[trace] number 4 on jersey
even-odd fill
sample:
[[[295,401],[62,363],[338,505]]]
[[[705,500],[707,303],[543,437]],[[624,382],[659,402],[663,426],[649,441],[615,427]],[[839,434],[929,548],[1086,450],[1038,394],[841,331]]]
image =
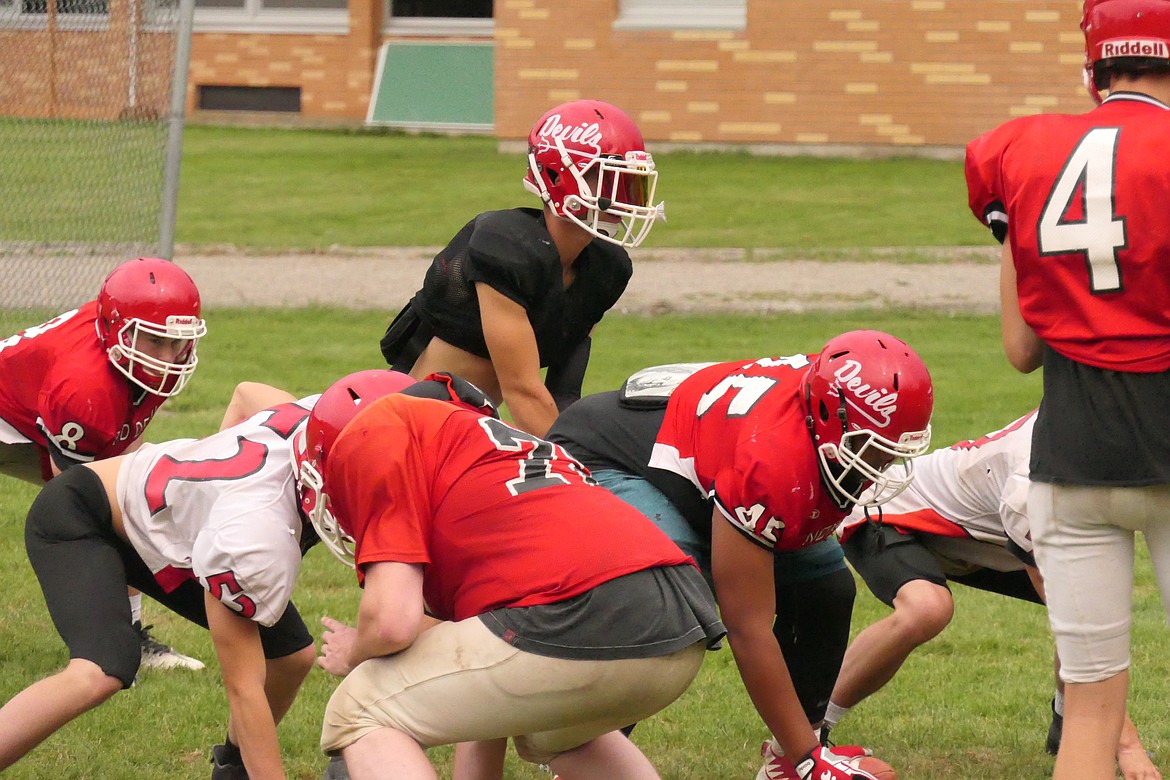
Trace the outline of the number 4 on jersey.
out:
[[[1122,289],[1120,268],[1117,258],[1117,250],[1127,245],[1125,218],[1115,215],[1115,189],[1114,166],[1120,128],[1093,128],[1083,137],[1069,158],[1048,197],[1038,228],[1040,256],[1081,253],[1088,259],[1090,288],[1093,293],[1116,292]],[[1067,214],[1081,211],[1081,219],[1070,219]]]

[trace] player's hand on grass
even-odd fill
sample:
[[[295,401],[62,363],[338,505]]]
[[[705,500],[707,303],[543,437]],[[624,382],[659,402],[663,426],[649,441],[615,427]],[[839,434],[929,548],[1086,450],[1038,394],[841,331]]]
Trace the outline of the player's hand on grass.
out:
[[[1118,751],[1117,757],[1118,767],[1124,780],[1162,780],[1162,775],[1152,762],[1150,755],[1143,749],[1124,749]]]
[[[356,629],[329,617],[321,617],[321,622],[325,629],[321,638],[320,654],[317,660],[317,665],[331,674],[340,677],[346,676],[355,667],[351,662],[353,648],[357,635]]]

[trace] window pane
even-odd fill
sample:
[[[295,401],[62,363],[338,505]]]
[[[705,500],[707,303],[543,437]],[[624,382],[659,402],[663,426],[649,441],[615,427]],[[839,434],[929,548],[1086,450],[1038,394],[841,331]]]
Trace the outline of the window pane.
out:
[[[57,11],[62,14],[73,13],[96,14],[108,14],[109,9],[108,0],[57,0]]]
[[[619,0],[619,14],[613,26],[618,29],[744,29],[746,25],[746,0]]]
[[[391,15],[395,17],[434,17],[457,18],[492,18],[492,0],[391,0]]]
[[[108,14],[109,9],[108,0],[57,0],[57,14]],[[23,12],[29,14],[48,14],[48,0],[21,0],[21,7]]]

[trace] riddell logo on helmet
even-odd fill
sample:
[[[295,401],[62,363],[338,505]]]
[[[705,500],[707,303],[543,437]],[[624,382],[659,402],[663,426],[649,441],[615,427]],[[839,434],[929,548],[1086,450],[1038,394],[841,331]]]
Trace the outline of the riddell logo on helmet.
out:
[[[1145,57],[1170,59],[1170,48],[1165,41],[1153,39],[1114,39],[1102,43],[1100,47],[1100,58],[1105,59],[1116,57]]]
[[[166,325],[169,327],[193,327],[199,324],[199,317],[190,315],[169,315],[166,319]]]
[[[835,371],[834,376],[848,406],[855,410],[869,422],[883,428],[890,425],[892,415],[897,411],[898,392],[889,392],[884,388],[876,388],[862,381],[859,376],[863,366],[859,361],[846,359],[842,366]]]
[[[597,123],[584,123],[574,126],[563,125],[560,114],[549,115],[537,133],[539,138],[551,140],[559,140],[563,143],[568,141],[577,145],[592,147],[596,154],[600,154],[600,146],[603,136]]]

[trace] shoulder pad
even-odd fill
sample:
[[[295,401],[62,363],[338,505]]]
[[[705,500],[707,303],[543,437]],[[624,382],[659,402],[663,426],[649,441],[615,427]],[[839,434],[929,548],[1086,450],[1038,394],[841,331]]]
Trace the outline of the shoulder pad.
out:
[[[671,394],[686,379],[698,371],[714,364],[710,362],[668,364],[646,368],[637,372],[626,380],[619,392],[619,402],[630,408],[659,408],[664,407]]]
[[[509,259],[521,256],[521,262],[530,258],[555,259],[559,264],[559,255],[550,235],[539,217],[539,212],[532,209],[511,209],[486,212],[478,216],[468,244],[470,250],[493,258]]]
[[[491,417],[498,418],[498,412],[492,400],[481,390],[470,382],[446,372],[437,372],[429,375],[422,380],[402,390],[402,394],[414,397],[425,398],[449,402]]]

